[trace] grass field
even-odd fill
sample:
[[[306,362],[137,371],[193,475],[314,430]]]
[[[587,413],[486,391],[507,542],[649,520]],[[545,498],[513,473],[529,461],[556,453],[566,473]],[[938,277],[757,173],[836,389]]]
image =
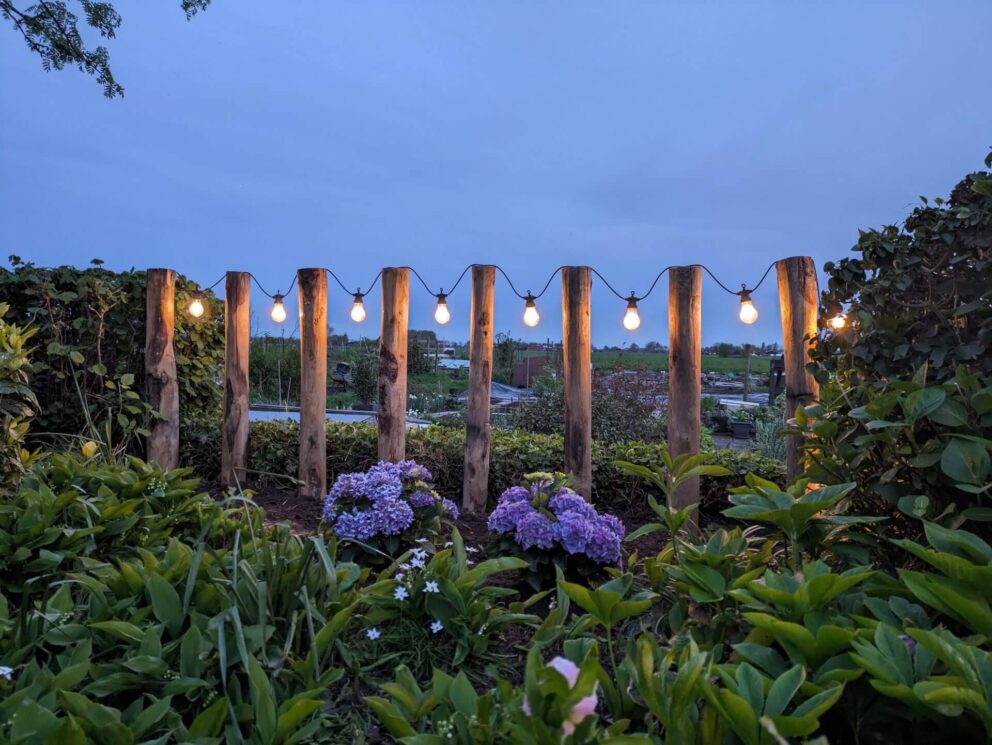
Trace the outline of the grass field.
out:
[[[611,369],[621,357],[624,367],[648,369],[653,370],[667,370],[668,364],[668,353],[626,352],[594,351],[592,355],[593,369]],[[744,357],[720,357],[713,355],[702,355],[702,372],[720,372],[735,373],[744,371]],[[751,357],[751,371],[755,374],[768,373],[771,361],[767,358]]]

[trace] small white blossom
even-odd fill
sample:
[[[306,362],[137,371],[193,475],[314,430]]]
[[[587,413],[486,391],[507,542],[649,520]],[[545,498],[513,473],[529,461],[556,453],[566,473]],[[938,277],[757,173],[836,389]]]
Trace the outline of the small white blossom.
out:
[[[432,633],[436,634],[441,632],[444,628],[442,622],[436,620],[430,624],[430,628]]]
[[[0,666],[0,678],[3,678],[9,681],[12,680],[14,669],[10,667],[4,666]]]
[[[381,632],[375,627],[372,627],[368,629],[367,628],[366,633],[367,637],[371,640],[377,640],[381,636]]]
[[[415,543],[427,543],[431,540],[430,539],[425,537],[423,537],[416,539]]]
[[[479,549],[475,547],[468,546],[464,548],[467,553],[476,553],[481,549]]]
[[[424,560],[418,557],[414,557],[410,563],[412,567],[417,568],[423,568],[425,564]]]
[[[424,592],[429,593],[439,593],[439,587],[436,581],[430,580],[432,581],[427,581],[424,587]]]
[[[409,597],[409,593],[405,587],[400,586],[395,588],[394,593],[394,598],[399,601],[403,601]]]
[[[411,565],[408,563],[403,563],[399,565],[399,568],[403,570],[407,570],[411,569]]]
[[[394,575],[394,577],[395,581],[399,582],[403,582],[405,575],[405,574],[401,572]]]
[[[445,548],[449,548],[453,546],[453,543],[449,541],[445,543],[443,547]]]
[[[412,553],[414,560],[419,560],[423,561],[427,556],[427,551],[422,548],[415,548]]]

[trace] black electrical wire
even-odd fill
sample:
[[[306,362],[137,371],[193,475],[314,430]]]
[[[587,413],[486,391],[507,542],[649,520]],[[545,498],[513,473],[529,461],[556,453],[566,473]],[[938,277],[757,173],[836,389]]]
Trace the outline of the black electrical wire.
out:
[[[254,274],[249,273],[250,278],[253,280],[260,291],[271,299],[275,299],[277,295],[281,297],[284,297],[290,293],[295,285],[297,280],[297,276],[295,273],[288,288],[285,293],[269,293],[261,284]]]

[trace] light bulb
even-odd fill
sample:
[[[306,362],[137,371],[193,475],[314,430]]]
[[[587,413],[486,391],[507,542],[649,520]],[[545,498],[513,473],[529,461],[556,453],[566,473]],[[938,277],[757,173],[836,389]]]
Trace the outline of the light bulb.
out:
[[[449,321],[451,316],[446,301],[446,296],[440,293],[438,296],[434,317],[438,324],[445,324]]]
[[[199,295],[194,295],[188,307],[188,314],[194,318],[200,318],[204,313],[204,306]]]
[[[624,316],[623,324],[626,329],[632,331],[640,327],[640,320],[637,308],[637,300],[633,294],[628,299],[628,303],[625,318]]]
[[[743,290],[740,293],[741,304],[740,302],[739,319],[746,324],[751,324],[755,323],[758,317],[758,312],[751,299],[750,292]]]
[[[531,295],[529,293],[525,299],[525,310],[523,316],[524,323],[529,327],[536,327],[540,321],[540,317],[535,304],[535,298]]]
[[[845,327],[847,322],[845,313],[839,312],[835,316],[830,319],[828,323],[832,329],[836,330],[840,330]]]
[[[274,303],[270,314],[273,321],[277,323],[281,323],[285,321],[287,317],[286,310],[283,301],[283,296],[277,293],[274,298]]]
[[[360,322],[364,321],[366,317],[366,313],[363,300],[363,295],[360,293],[355,293],[354,298],[354,303],[350,313],[351,319],[355,322]]]

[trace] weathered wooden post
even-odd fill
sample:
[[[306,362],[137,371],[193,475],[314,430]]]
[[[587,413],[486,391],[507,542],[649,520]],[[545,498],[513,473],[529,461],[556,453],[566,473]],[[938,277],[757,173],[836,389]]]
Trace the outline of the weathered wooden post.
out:
[[[751,391],[751,369],[752,345],[748,343],[744,343],[742,349],[744,364],[744,374],[742,400],[746,403],[749,399],[749,395]]]
[[[221,482],[228,486],[242,486],[245,480],[246,454],[249,430],[249,357],[250,335],[250,274],[245,272],[227,272],[225,287],[225,377],[222,433]]]
[[[175,301],[175,271],[168,269],[157,268],[146,271],[146,321],[145,354],[146,385],[149,405],[162,417],[152,422],[148,444],[148,460],[166,470],[176,468],[179,460],[179,393],[174,345]]]
[[[466,441],[464,457],[463,504],[464,509],[471,512],[485,512],[487,503],[491,428],[490,415],[493,349],[495,266],[473,265],[472,270],[472,284],[469,382],[466,421]]]
[[[302,483],[300,495],[312,498],[321,498],[327,493],[326,454],[327,344],[327,278],[323,268],[311,268],[298,270],[301,363],[300,386],[300,428],[299,479]]]
[[[797,407],[817,398],[819,393],[819,387],[813,375],[805,369],[809,361],[809,345],[817,330],[818,285],[815,265],[811,257],[792,257],[776,262],[783,340],[785,377],[785,420],[793,419]],[[798,477],[803,472],[803,438],[792,434],[788,439],[787,454],[787,475],[790,481]]]
[[[592,494],[592,428],[591,400],[592,392],[591,349],[591,292],[592,276],[590,267],[563,267],[562,272],[563,365],[564,371],[565,424],[564,443],[564,469],[573,475],[575,491],[590,501]]]
[[[669,323],[670,341],[669,358],[668,447],[672,457],[687,453],[696,455],[700,448],[701,412],[701,314],[702,268],[698,266],[672,267],[669,272]],[[672,507],[682,508],[699,502],[699,479],[695,478],[686,481],[677,488],[672,496]]]
[[[407,399],[407,372],[409,305],[409,270],[405,268],[385,268],[382,273],[382,302],[381,329],[378,358],[377,398],[378,402],[377,420],[378,424],[378,455],[381,461],[398,462],[405,458],[405,446]]]

